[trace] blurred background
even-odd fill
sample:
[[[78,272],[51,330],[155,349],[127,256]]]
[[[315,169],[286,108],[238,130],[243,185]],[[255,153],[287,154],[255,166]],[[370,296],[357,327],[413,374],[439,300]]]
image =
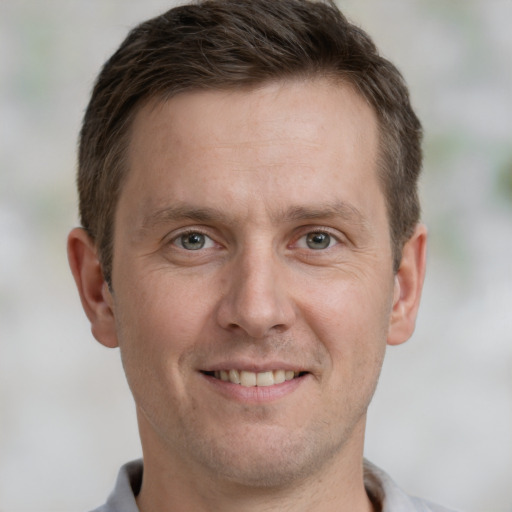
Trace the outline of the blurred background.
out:
[[[410,85],[414,104],[424,124],[426,161],[421,188],[425,220],[430,230],[429,269],[416,334],[406,345],[389,349],[378,392],[370,409],[366,456],[385,469],[407,491],[468,512],[512,512],[512,0],[339,0],[344,13],[372,35],[385,56],[396,62]],[[119,465],[140,455],[133,404],[123,376],[117,351],[105,349],[93,340],[70,275],[65,254],[66,234],[77,222],[77,200],[74,186],[76,141],[81,119],[96,73],[134,24],[168,9],[174,2],[159,0],[131,2],[117,0],[0,0],[0,512],[43,512],[84,511],[100,504],[111,490]]]

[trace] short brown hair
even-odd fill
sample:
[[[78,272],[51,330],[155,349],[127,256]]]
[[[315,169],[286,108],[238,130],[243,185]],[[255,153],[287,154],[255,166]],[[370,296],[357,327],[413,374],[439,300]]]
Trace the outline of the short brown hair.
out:
[[[379,173],[387,203],[395,270],[399,267],[403,244],[411,235],[420,214],[417,185],[421,164],[421,125],[410,104],[408,90],[400,73],[394,65],[379,55],[374,43],[364,31],[349,22],[331,1],[293,0],[205,0],[175,8],[134,28],[102,69],[97,79],[84,119],[80,137],[78,180],[81,223],[97,246],[105,279],[111,285],[113,231],[115,210],[127,168],[126,157],[130,126],[137,110],[143,102],[156,97],[165,100],[181,92],[249,87],[271,81],[314,76],[346,80],[352,84],[376,111],[380,130],[380,156]]]

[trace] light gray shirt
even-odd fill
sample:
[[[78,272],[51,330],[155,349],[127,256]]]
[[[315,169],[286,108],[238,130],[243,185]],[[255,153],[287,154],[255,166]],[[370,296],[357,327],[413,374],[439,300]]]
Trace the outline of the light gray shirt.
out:
[[[364,466],[365,486],[368,494],[379,512],[454,512],[454,511],[406,494],[398,487],[386,473],[367,461],[365,461]],[[137,460],[124,465],[119,472],[115,487],[104,505],[91,512],[139,512],[135,499],[140,489],[142,478],[143,467],[142,460]]]

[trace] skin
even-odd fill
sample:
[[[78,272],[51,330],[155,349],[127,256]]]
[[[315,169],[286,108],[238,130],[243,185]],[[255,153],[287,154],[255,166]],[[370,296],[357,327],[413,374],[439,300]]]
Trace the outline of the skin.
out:
[[[255,90],[184,93],[166,102],[148,102],[135,117],[129,151],[129,172],[121,193],[115,219],[112,292],[104,282],[94,244],[79,227],[70,233],[68,249],[71,267],[95,337],[106,346],[120,348],[126,375],[135,399],[144,456],[144,480],[137,501],[141,511],[235,510],[372,511],[363,483],[362,460],[366,412],[377,382],[386,345],[403,343],[412,335],[424,276],[426,231],[420,224],[404,247],[401,268],[394,274],[386,204],[376,173],[378,134],[376,118],[369,105],[349,86],[320,79],[267,84]],[[215,379],[210,372],[233,368],[254,371],[291,369],[302,373],[298,379],[265,388],[247,388]]]

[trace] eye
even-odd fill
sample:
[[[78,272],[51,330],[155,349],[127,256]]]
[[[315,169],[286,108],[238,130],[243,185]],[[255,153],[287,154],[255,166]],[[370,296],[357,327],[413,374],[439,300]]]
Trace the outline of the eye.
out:
[[[314,250],[323,250],[329,248],[338,243],[338,242],[333,236],[326,232],[322,231],[315,231],[308,233],[299,239],[298,246],[302,248],[308,248]]]
[[[181,235],[176,238],[173,243],[179,247],[191,251],[196,251],[202,249],[214,247],[214,243],[212,239],[206,235],[200,232],[189,232]]]

